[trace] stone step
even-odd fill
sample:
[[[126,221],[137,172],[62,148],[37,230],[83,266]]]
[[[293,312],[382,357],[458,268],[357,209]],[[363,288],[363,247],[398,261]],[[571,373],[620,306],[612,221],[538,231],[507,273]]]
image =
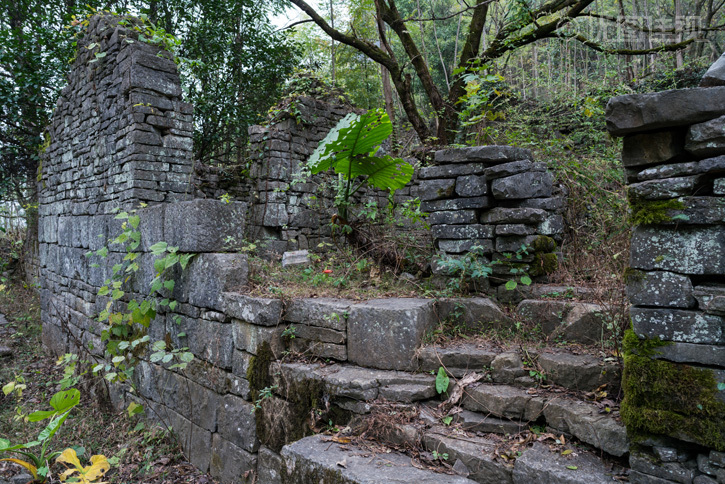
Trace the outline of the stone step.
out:
[[[351,399],[363,402],[383,398],[387,400],[403,403],[409,403],[434,398],[437,394],[435,387],[435,376],[428,374],[418,374],[399,371],[370,369],[348,364],[338,364],[328,365],[301,363],[274,363],[271,373],[280,389],[291,381],[300,383],[309,380],[322,382],[326,393],[333,397]]]
[[[467,410],[481,414],[485,417],[496,417],[521,422],[544,422],[552,431],[574,436],[580,440],[614,456],[622,456],[629,451],[625,426],[607,413],[602,414],[597,406],[591,403],[572,399],[566,396],[528,390],[506,385],[482,384],[467,389],[461,405]]]
[[[628,446],[625,427],[609,414],[601,414],[598,405],[577,400],[565,395],[531,388],[526,389],[510,385],[484,383],[472,385],[465,390],[461,403],[464,411],[454,415],[455,422],[461,422],[462,428],[484,432],[510,434],[523,430],[533,423],[546,424],[554,432],[573,436],[584,442],[615,456],[621,456],[628,452]],[[336,405],[357,414],[369,413],[371,400],[382,399],[393,402],[408,404],[427,401],[427,408],[441,402],[435,388],[435,376],[428,374],[416,374],[399,371],[375,370],[347,364],[324,365],[317,363],[275,363],[271,370],[275,384],[280,395],[284,395],[290,384],[300,388],[312,381],[323,383],[323,389]]]
[[[431,470],[417,468],[413,465],[410,457],[397,452],[392,452],[376,455],[369,451],[349,445],[342,445],[320,435],[314,435],[300,440],[283,448],[281,452],[282,460],[282,468],[279,473],[287,478],[279,482],[313,483],[318,484],[377,484],[381,483],[400,484],[475,484],[476,481],[464,477],[437,473]]]
[[[448,373],[457,378],[463,377],[465,373],[491,371],[492,381],[498,383],[515,383],[521,387],[536,385],[537,381],[531,378],[529,371],[536,367],[540,368],[547,384],[555,384],[574,391],[593,391],[606,384],[609,395],[616,395],[620,389],[621,371],[619,363],[615,358],[604,358],[589,354],[575,354],[559,349],[526,349],[523,359],[518,351],[486,348],[475,344],[457,344],[444,346],[425,346],[418,353],[418,365],[420,370],[437,372],[439,367],[444,366]]]
[[[425,434],[423,443],[427,450],[445,455],[449,464],[454,466],[458,473],[480,484],[592,484],[612,482],[614,474],[622,474],[625,469],[606,463],[592,453],[566,445],[558,445],[555,451],[541,443],[535,443],[533,447],[523,450],[521,455],[513,463],[494,458],[498,443],[487,438],[456,434],[444,429],[431,431]]]

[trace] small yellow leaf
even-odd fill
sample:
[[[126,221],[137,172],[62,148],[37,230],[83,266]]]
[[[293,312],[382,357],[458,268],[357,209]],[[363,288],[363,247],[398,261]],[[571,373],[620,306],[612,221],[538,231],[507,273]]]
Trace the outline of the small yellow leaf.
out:
[[[80,470],[83,468],[78,458],[75,450],[71,448],[67,448],[56,458],[56,462],[72,464],[75,467]]]
[[[95,455],[91,457],[91,466],[84,468],[83,474],[85,478],[89,481],[93,481],[101,477],[110,469],[110,465],[108,462],[106,457],[102,455]]]
[[[563,456],[571,454],[573,451],[570,449],[568,449],[564,451],[560,454]]]

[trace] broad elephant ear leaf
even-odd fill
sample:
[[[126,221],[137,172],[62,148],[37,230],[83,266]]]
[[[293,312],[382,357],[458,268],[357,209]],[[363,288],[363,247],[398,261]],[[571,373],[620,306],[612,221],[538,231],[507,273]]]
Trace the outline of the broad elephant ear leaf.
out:
[[[367,176],[367,182],[371,185],[384,190],[396,190],[404,187],[411,179],[414,171],[412,166],[400,158],[395,158],[387,157],[383,158],[377,157],[370,156],[366,157],[348,159],[343,162],[338,163],[335,167],[335,172],[345,174],[350,173],[350,178],[354,178],[357,176]]]
[[[361,115],[351,113],[341,120],[336,127],[332,129],[309,158],[308,165],[312,174],[323,172],[332,167],[336,173],[341,174],[348,179],[366,175],[368,184],[384,190],[396,190],[405,186],[412,179],[413,168],[410,164],[399,158],[383,157],[375,157],[375,153],[392,132],[392,125],[385,110],[375,109]]]

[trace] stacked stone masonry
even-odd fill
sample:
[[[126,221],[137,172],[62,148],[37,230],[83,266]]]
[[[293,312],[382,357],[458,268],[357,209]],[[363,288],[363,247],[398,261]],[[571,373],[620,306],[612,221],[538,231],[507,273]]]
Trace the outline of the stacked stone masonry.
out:
[[[725,468],[722,460],[725,449],[725,102],[725,89],[718,80],[716,63],[703,80],[704,87],[612,98],[607,107],[607,125],[611,134],[624,137],[622,159],[625,168],[633,223],[629,269],[626,273],[632,326],[638,340],[628,343],[630,355],[625,357],[625,397],[623,412],[630,434],[638,436],[641,451],[631,455],[632,483],[725,483]],[[656,392],[662,402],[654,402],[646,396],[648,392]],[[701,388],[694,388],[687,378],[697,378]]]
[[[191,463],[224,482],[296,483],[439,482],[462,483],[611,482],[619,472],[617,464],[599,458],[628,456],[630,447],[625,426],[591,402],[569,398],[567,392],[593,392],[604,385],[615,394],[619,387],[618,365],[598,357],[527,349],[524,357],[536,359],[560,392],[545,392],[537,386],[518,351],[501,352],[466,344],[457,348],[421,347],[426,333],[455,311],[466,325],[492,327],[511,324],[510,317],[488,298],[433,300],[408,298],[361,301],[312,298],[291,300],[253,297],[244,293],[249,271],[246,256],[232,251],[229,243],[269,230],[280,251],[307,246],[326,237],[313,223],[327,224],[312,207],[314,189],[293,188],[289,177],[345,110],[322,116],[325,106],[301,99],[310,110],[319,110],[320,125],[311,130],[290,121],[258,133],[260,145],[281,141],[269,155],[286,175],[255,174],[261,197],[246,203],[201,199],[191,187],[191,106],[181,101],[177,69],[166,52],[137,40],[133,31],[112,16],[93,17],[55,114],[40,181],[39,240],[43,343],[56,354],[76,349],[79,344],[102,356],[100,313],[109,301],[97,292],[126,253],[121,245],[111,245],[104,261],[85,257],[118,234],[122,223],[112,210],[140,208],[140,269],[126,289],[126,298],[143,298],[154,275],[151,245],[161,240],[195,256],[170,295],[178,304],[173,311],[160,311],[148,330],[151,340],[188,348],[196,357],[184,372],[157,363],[141,362],[135,372],[138,393],[113,385],[112,400],[121,408],[143,396],[148,416],[174,428]],[[636,208],[664,199],[678,198],[655,210],[656,223],[634,229],[631,288],[633,326],[638,335],[673,342],[657,348],[657,359],[712,374],[711,382],[723,382],[722,229],[723,172],[720,168],[719,112],[686,90],[684,103],[708,110],[706,115],[684,109],[666,112],[675,120],[647,119],[660,106],[648,97],[615,99],[609,107],[613,133],[627,134],[624,153]],[[489,248],[492,259],[525,245],[545,245],[532,255],[554,253],[552,242],[559,241],[562,201],[547,172],[526,151],[507,147],[482,147],[437,152],[435,165],[420,169],[416,183],[400,197],[421,196],[430,213],[439,250],[457,256],[472,248],[460,245],[469,238]],[[418,424],[392,427],[385,439],[397,445],[420,445],[428,451],[448,454],[458,476],[445,476],[411,466],[408,457],[393,453],[382,463],[311,434],[331,420],[342,426],[371,413],[377,400],[419,410]],[[694,436],[681,432],[670,436],[649,436],[631,456],[631,482],[703,484],[725,481],[722,449],[705,445]],[[587,344],[602,325],[602,308],[594,304],[532,300],[549,292],[567,292],[567,288],[531,286],[518,296],[499,291],[519,304],[517,313],[541,320],[544,332]],[[485,433],[512,434],[534,423],[588,445],[565,457],[537,443],[511,464],[492,458],[497,443]],[[455,416],[454,426],[472,434],[462,440],[441,424],[434,408],[440,404],[433,373],[443,364],[455,378],[487,369],[491,380],[470,385]],[[287,361],[282,357],[288,349],[320,358],[317,363]],[[266,169],[264,155],[253,170]],[[670,104],[680,95],[662,93]],[[701,256],[692,257],[693,247],[703,248]],[[94,43],[107,56],[95,57]],[[212,186],[218,174],[212,173],[206,179]],[[722,96],[716,86],[706,93]]]
[[[563,213],[565,200],[543,163],[534,163],[530,150],[505,146],[481,146],[468,148],[441,150],[435,153],[435,164],[418,170],[419,184],[411,193],[421,200],[421,210],[428,212],[433,239],[441,256],[459,257],[474,248],[490,260],[525,264],[524,270],[533,276],[540,276],[553,271],[557,266],[556,244],[560,243],[564,227]],[[499,282],[510,276],[511,264],[494,265],[494,282]],[[519,259],[506,257],[520,251],[524,246],[527,253]],[[433,271],[446,274],[448,269],[437,264]]]

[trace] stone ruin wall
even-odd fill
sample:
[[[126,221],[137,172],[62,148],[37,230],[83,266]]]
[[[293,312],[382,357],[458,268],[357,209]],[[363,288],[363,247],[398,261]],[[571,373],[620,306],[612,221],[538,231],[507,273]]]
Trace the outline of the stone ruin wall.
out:
[[[564,223],[562,215],[566,198],[543,163],[534,163],[530,150],[501,146],[443,149],[436,153],[430,166],[421,167],[416,159],[407,159],[416,168],[410,184],[395,192],[395,204],[418,198],[422,212],[427,212],[430,231],[397,217],[403,230],[417,230],[422,237],[430,237],[438,254],[432,262],[433,273],[446,275],[446,269],[435,263],[440,256],[460,258],[477,246],[485,261],[508,260],[503,254],[514,253],[525,245],[529,252],[516,261],[516,267],[539,279],[556,269]],[[305,249],[315,250],[320,242],[330,242],[330,220],[334,212],[334,194],[329,187],[332,176],[322,173],[308,178],[301,177],[301,168],[332,127],[353,109],[347,106],[301,96],[294,99],[296,114],[265,126],[250,127],[251,148],[250,191],[249,240],[265,240],[271,251],[280,254],[286,251]],[[381,210],[388,205],[387,192],[368,188],[355,195],[355,207],[374,202]],[[499,284],[511,278],[509,264],[494,265],[494,283]]]
[[[634,228],[632,232],[630,266],[626,274],[632,327],[636,337],[626,342],[629,354],[625,355],[623,416],[630,435],[638,445],[639,451],[632,454],[630,481],[638,483],[694,482],[698,484],[725,482],[725,472],[722,468],[725,444],[725,88],[716,86],[612,98],[607,107],[607,127],[614,136],[624,136],[622,158],[625,169]]]
[[[197,358],[183,374],[146,361],[137,367],[136,378],[150,417],[171,424],[194,465],[227,483],[257,474],[261,482],[278,483],[289,452],[278,453],[282,446],[305,436],[298,416],[308,414],[310,397],[330,398],[330,410],[349,416],[369,411],[364,400],[379,397],[415,402],[435,397],[434,376],[402,371],[435,369],[438,359],[418,354],[424,334],[462,303],[466,319],[507,324],[508,318],[487,298],[441,302],[423,299],[391,299],[361,302],[323,299],[284,300],[252,297],[243,293],[248,271],[246,256],[230,252],[226,239],[251,237],[245,225],[247,204],[197,198],[203,194],[191,189],[191,106],[182,102],[175,67],[158,48],[140,42],[126,43],[134,34],[111,17],[95,17],[81,43],[69,84],[59,102],[51,131],[51,144],[44,157],[40,196],[41,303],[44,345],[58,354],[93,342],[92,354],[101,355],[100,333],[105,327],[94,319],[108,301],[96,293],[124,253],[113,245],[106,264],[94,269],[84,253],[101,247],[121,229],[111,209],[150,205],[140,210],[143,254],[127,297],[142,297],[154,271],[149,245],[161,240],[197,254],[171,295],[180,303],[174,313],[160,313],[149,329],[152,341],[168,339],[177,347],[187,345]],[[661,335],[675,343],[660,348],[666,361],[697,366],[718,376],[723,369],[722,322],[719,311],[725,259],[722,255],[722,229],[720,171],[709,156],[683,154],[683,159],[649,158],[642,164],[632,164],[627,150],[633,146],[652,154],[652,142],[631,142],[654,136],[649,131],[701,123],[725,114],[725,105],[712,109],[709,102],[696,106],[684,121],[677,110],[660,115],[674,124],[642,122],[634,127],[617,128],[610,112],[615,134],[627,134],[625,161],[633,189],[646,200],[657,199],[652,193],[673,193],[684,198],[686,221],[681,218],[634,229],[632,267],[648,277],[631,279],[634,328],[639,335]],[[456,255],[468,249],[456,233],[474,226],[494,255],[510,240],[548,234],[556,240],[560,198],[545,171],[525,151],[501,147],[438,152],[435,165],[421,170],[410,195],[421,196],[438,219],[438,248]],[[710,484],[722,471],[722,455],[690,441],[679,432],[674,440],[647,440],[657,459],[633,452],[631,463],[641,483],[692,482]],[[546,422],[556,431],[568,432],[611,455],[626,455],[629,449],[623,425],[597,416],[576,427],[556,414],[558,405],[547,404]],[[304,351],[345,365],[346,372],[328,374],[274,361],[286,349]],[[289,243],[300,238],[289,224],[272,226],[283,250],[300,247]],[[140,397],[126,388],[112,386],[112,398],[120,408]],[[277,384],[276,392],[253,414],[256,391]],[[271,190],[288,216],[296,194]],[[702,259],[685,257],[699,241],[711,248]],[[93,54],[82,46],[97,42],[107,56],[92,64]],[[588,392],[598,388],[603,374],[596,362],[589,362],[594,371]],[[612,104],[636,115],[652,111],[620,101]],[[290,324],[296,324],[297,337],[291,340],[281,333]],[[516,177],[540,181],[519,188]],[[685,275],[693,289],[676,290]],[[503,371],[497,383],[507,383],[511,375]],[[708,92],[722,100],[724,87]],[[443,189],[430,196],[426,183]],[[490,218],[503,210],[507,218]],[[490,365],[496,355],[485,355]]]

